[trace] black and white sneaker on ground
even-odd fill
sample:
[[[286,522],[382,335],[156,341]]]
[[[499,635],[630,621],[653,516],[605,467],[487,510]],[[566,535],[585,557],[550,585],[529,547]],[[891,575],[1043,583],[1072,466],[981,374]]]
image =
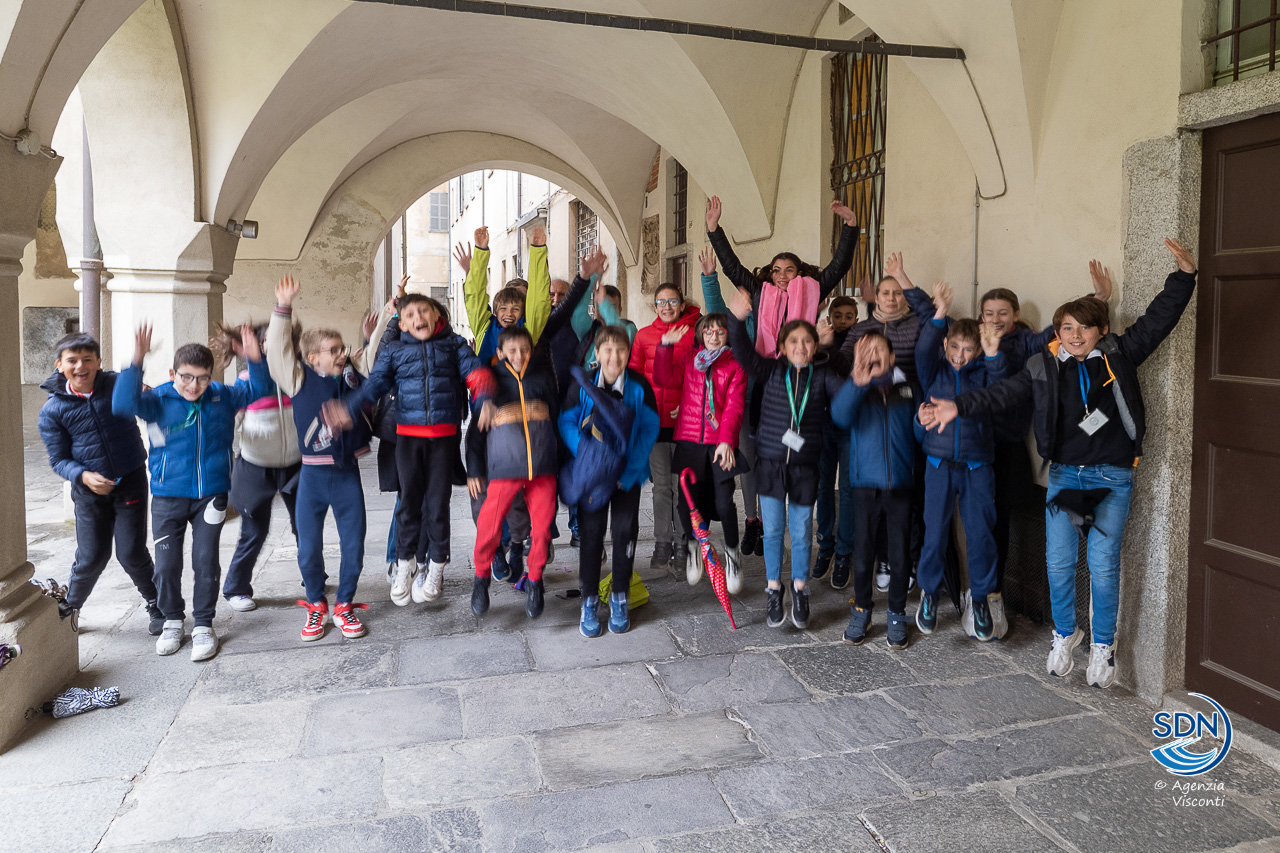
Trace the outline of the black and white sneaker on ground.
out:
[[[771,628],[778,628],[784,623],[785,617],[783,603],[783,590],[780,588],[776,589],[770,588],[767,591],[767,626]]]
[[[888,563],[880,560],[877,565],[875,575],[875,583],[877,590],[883,592],[888,590],[890,582],[890,569]]]
[[[806,629],[810,614],[809,601],[809,593],[807,587],[802,589],[793,587],[792,592],[791,618],[795,627],[800,630]]]

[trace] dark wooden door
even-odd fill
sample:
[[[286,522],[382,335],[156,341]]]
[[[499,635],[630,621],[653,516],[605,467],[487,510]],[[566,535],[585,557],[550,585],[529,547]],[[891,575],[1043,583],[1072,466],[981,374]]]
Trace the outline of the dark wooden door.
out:
[[[1186,674],[1188,688],[1212,696],[1229,709],[1280,731],[1280,115],[1272,115],[1204,132],[1197,328]]]

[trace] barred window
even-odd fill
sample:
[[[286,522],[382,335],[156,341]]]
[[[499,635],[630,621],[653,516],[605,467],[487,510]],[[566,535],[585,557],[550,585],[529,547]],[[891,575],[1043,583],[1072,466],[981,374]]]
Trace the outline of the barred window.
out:
[[[673,171],[672,182],[673,186],[672,203],[673,235],[672,246],[684,245],[687,241],[688,211],[688,172],[682,165],[673,160]]]
[[[576,232],[576,241],[578,256],[580,258],[592,249],[598,242],[598,217],[588,206],[581,201],[577,201]]]

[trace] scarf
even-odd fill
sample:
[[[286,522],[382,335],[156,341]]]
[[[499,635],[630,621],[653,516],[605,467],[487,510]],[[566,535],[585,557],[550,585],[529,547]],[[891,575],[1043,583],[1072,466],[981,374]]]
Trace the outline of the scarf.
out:
[[[724,345],[714,350],[702,349],[694,353],[694,365],[697,370],[706,374],[711,366],[728,347]]]
[[[882,311],[878,306],[873,309],[872,315],[875,320],[886,325],[900,320],[906,316],[911,310],[908,304],[904,303],[903,307],[897,312],[893,314],[888,314]]]
[[[694,353],[694,365],[696,369],[704,374],[704,382],[705,402],[704,415],[708,424],[714,429],[719,429],[719,421],[716,413],[713,394],[714,384],[710,369],[719,356],[727,350],[728,346],[723,346],[713,350],[701,349]]]
[[[806,276],[801,276],[792,280],[785,291],[770,282],[763,283],[760,292],[757,316],[756,350],[761,356],[769,358],[776,357],[778,353],[778,334],[784,325],[791,321],[800,319],[816,324],[820,294],[820,286],[817,280]]]

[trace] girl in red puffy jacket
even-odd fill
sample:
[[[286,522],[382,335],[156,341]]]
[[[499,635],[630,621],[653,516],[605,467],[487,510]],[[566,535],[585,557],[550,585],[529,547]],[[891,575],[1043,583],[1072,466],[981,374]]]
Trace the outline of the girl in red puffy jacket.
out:
[[[736,467],[735,453],[746,404],[746,374],[727,345],[728,323],[726,315],[715,313],[703,316],[693,334],[695,348],[681,348],[679,343],[687,337],[689,326],[678,326],[663,334],[654,359],[654,376],[659,383],[682,389],[673,435],[675,447],[671,469],[677,482],[683,469],[691,468],[698,482],[691,489],[698,512],[708,521],[719,519],[723,528],[726,580],[731,593],[741,591],[741,563],[737,512],[734,500]],[[687,541],[686,580],[695,585],[703,573],[700,550],[694,541],[690,510],[682,489],[678,491],[679,514]]]

